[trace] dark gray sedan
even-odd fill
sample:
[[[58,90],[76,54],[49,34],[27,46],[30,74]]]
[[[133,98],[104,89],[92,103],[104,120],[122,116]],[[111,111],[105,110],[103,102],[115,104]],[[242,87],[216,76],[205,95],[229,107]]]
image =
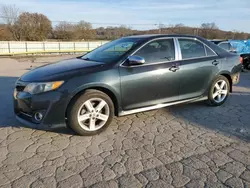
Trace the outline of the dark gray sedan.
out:
[[[111,122],[114,115],[121,116],[183,103],[206,100],[209,105],[214,106],[218,106],[224,103],[232,89],[232,85],[238,82],[241,69],[240,59],[239,55],[233,54],[224,50],[202,38],[196,36],[176,35],[145,35],[126,37],[110,42],[80,57],[45,66],[32,70],[18,79],[14,93],[14,107],[17,119],[24,124],[42,126],[48,128],[68,125],[70,127],[80,135],[90,135],[98,133],[105,129]]]

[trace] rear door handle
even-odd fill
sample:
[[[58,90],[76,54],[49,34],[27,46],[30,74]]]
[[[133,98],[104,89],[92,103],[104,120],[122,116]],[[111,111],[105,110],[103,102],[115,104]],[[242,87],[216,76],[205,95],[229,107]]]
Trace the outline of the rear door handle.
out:
[[[168,69],[171,70],[169,71],[175,72],[180,69],[179,68],[179,67],[175,65],[174,65]]]
[[[219,64],[219,61],[215,60],[211,63],[216,66]]]

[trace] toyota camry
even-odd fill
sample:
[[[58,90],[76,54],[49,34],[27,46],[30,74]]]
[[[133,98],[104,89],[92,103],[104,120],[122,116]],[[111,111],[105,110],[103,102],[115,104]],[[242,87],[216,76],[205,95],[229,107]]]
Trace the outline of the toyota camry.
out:
[[[91,135],[99,133],[109,126],[114,116],[122,116],[131,114],[178,104],[205,100],[209,106],[218,106],[223,104],[227,99],[232,89],[232,85],[237,83],[240,77],[241,65],[239,55],[227,52],[214,44],[204,39],[197,36],[177,35],[143,35],[125,37],[112,41],[86,54],[76,58],[62,61],[37,68],[30,71],[19,78],[16,83],[14,93],[14,110],[17,118],[22,124],[49,129],[55,127],[66,126],[71,128],[80,135]]]

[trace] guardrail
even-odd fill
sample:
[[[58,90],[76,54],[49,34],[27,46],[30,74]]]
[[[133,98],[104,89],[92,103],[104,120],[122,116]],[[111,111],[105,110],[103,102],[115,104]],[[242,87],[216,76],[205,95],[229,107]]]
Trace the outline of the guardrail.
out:
[[[88,52],[92,50],[61,50],[59,51],[53,50],[51,51],[34,51],[24,52],[20,52],[4,53],[0,53],[0,56],[7,56],[22,55],[30,55],[41,54],[45,54],[60,53],[58,54],[63,53],[75,53]]]
[[[18,41],[0,41],[0,56],[7,56],[31,54],[31,55],[38,54],[59,53],[68,53],[87,52],[92,50],[104,44],[109,41],[104,41],[84,42],[42,42],[38,41],[34,42]]]

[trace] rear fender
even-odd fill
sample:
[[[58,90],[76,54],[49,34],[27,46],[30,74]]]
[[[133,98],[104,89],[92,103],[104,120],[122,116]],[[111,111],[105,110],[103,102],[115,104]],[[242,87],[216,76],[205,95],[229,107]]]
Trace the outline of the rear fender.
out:
[[[220,71],[216,77],[220,75],[225,76],[228,80],[230,84],[230,92],[232,92],[232,87],[233,83],[232,79],[233,81],[232,74],[228,71],[221,71],[221,73]]]

